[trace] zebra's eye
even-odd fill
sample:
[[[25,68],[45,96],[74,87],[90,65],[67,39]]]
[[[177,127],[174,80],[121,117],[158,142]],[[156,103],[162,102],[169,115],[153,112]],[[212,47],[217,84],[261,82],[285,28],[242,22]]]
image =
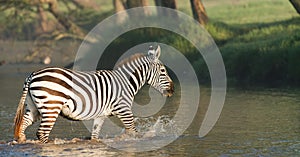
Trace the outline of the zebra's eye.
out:
[[[165,69],[161,69],[161,72],[165,72]]]

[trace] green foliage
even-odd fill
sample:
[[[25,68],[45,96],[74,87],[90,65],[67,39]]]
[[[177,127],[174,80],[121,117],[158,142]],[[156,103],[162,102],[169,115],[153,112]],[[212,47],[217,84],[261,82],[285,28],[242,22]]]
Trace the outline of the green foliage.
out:
[[[3,25],[0,29],[1,35],[0,33],[0,38],[9,38],[13,36],[20,36],[19,39],[25,39],[29,37],[32,32],[31,28],[31,24],[35,22],[34,20],[35,16],[35,15],[31,13],[36,11],[36,8],[31,6],[29,1],[23,0],[25,1],[12,0],[10,1],[1,1],[0,4],[0,9],[1,13],[0,18],[0,25]]]
[[[299,80],[300,66],[300,62],[295,61],[299,59],[300,45],[300,33],[299,18],[287,21],[277,22],[273,25],[270,25],[259,28],[255,28],[246,32],[227,42],[224,46],[220,47],[225,63],[228,76],[233,84],[244,87],[256,85],[272,87],[295,86],[299,86],[300,78]]]
[[[234,36],[238,33],[233,31],[237,31],[230,27],[226,24],[221,22],[214,22],[210,21],[205,27],[208,31],[210,34],[218,44],[221,44],[234,37]]]
[[[289,20],[259,25],[246,25],[242,27],[233,26],[220,22],[211,22],[205,27],[215,40],[218,45],[223,57],[227,74],[228,84],[240,87],[251,87],[255,86],[272,87],[298,87],[300,84],[300,62],[298,61],[300,57],[300,26],[299,24],[300,18],[294,18]],[[156,28],[144,28],[127,32],[119,37],[107,48],[106,52],[110,58],[118,58],[115,52],[124,52],[135,45],[147,42],[160,42],[166,44],[175,48],[186,56],[195,68],[200,82],[206,84],[210,84],[210,76],[205,62],[193,45],[186,39],[179,35],[169,31]],[[193,28],[188,28],[190,32],[193,32]],[[115,53],[115,57],[111,56]]]
[[[127,32],[120,36],[111,43],[105,51],[105,53],[111,54],[110,55],[110,57],[113,53],[117,53],[120,52],[120,54],[114,54],[116,56],[120,55],[124,52],[130,48],[139,44],[142,44],[146,42],[154,42],[163,43],[171,46],[177,49],[178,51],[183,52],[184,55],[191,60],[191,62],[195,61],[194,57],[197,52],[193,45],[187,40],[183,37],[170,31],[162,29],[156,28],[140,28],[142,29],[137,29]],[[105,65],[101,65],[102,67],[104,66],[105,68]]]

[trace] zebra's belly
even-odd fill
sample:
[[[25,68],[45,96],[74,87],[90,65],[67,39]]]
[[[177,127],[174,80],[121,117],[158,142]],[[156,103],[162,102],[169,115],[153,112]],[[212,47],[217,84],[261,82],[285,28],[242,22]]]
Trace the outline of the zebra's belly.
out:
[[[72,105],[74,108],[74,103],[73,105],[72,101],[67,101],[62,107],[61,113],[60,115],[67,119],[72,120],[78,121],[85,120],[89,120],[94,119],[100,117],[107,117],[112,115],[112,109],[110,108],[103,109],[101,112],[98,112],[93,114],[89,114],[85,116],[82,115],[84,114],[79,114],[75,112],[73,112],[73,110]],[[77,108],[79,108],[78,105]],[[110,106],[109,104],[108,106]]]
[[[76,116],[72,114],[71,110],[68,105],[63,105],[62,110],[60,115],[67,119],[71,120],[75,120],[76,121],[81,119],[76,118]]]

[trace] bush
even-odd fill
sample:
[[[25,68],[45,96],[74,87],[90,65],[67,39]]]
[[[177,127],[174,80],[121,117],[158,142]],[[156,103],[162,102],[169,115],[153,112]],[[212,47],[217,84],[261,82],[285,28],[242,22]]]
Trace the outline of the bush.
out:
[[[261,28],[256,28],[243,35],[241,35],[220,48],[224,59],[228,76],[233,84],[243,87],[256,85],[257,86],[276,87],[299,86],[300,76],[299,78],[300,62],[298,61],[300,54],[300,26],[293,24],[287,25],[284,23],[274,26],[269,26]]]

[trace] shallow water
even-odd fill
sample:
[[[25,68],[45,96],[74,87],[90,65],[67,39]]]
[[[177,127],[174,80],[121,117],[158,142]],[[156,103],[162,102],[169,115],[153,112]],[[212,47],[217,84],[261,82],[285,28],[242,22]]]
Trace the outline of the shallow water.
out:
[[[201,88],[201,96],[199,109],[188,129],[182,134],[180,133],[181,123],[172,120],[179,106],[180,92],[168,99],[156,100],[159,103],[163,102],[165,104],[155,115],[144,117],[138,117],[136,120],[136,125],[142,137],[136,138],[129,137],[119,138],[122,129],[116,126],[110,130],[111,127],[104,127],[101,136],[102,140],[98,141],[92,141],[88,140],[90,133],[82,122],[68,121],[60,117],[50,135],[50,142],[47,144],[40,144],[36,139],[35,133],[39,124],[35,124],[26,130],[27,138],[27,144],[9,145],[13,138],[13,120],[19,99],[21,95],[22,85],[25,77],[31,70],[36,68],[38,65],[5,65],[0,67],[1,92],[0,97],[0,156],[24,156],[28,155],[41,156],[67,156],[71,155],[82,156],[180,156],[300,156],[300,95],[299,91],[276,91],[272,90],[256,91],[242,91],[233,89],[229,89],[227,95],[225,104],[220,117],[217,123],[211,132],[203,138],[198,138],[198,132],[209,101],[210,95],[208,88]],[[149,89],[145,88],[136,98],[136,102],[142,105],[155,100],[151,100],[148,93]],[[135,152],[147,148],[151,148],[155,150]],[[104,125],[109,126],[109,119]],[[169,141],[171,143],[161,147],[164,144]],[[116,119],[110,120],[118,124]],[[152,112],[156,112],[155,107]]]

